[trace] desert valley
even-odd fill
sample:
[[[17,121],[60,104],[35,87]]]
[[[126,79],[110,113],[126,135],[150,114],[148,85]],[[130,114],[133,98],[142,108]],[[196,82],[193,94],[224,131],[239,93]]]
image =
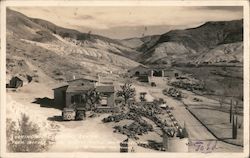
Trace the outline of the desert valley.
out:
[[[11,152],[135,152],[243,152],[243,131],[244,127],[243,118],[243,19],[228,21],[209,21],[197,27],[179,30],[172,30],[160,35],[152,35],[123,39],[113,39],[89,32],[85,33],[55,25],[51,22],[41,19],[32,18],[11,9],[7,9],[6,82],[7,134],[9,138],[7,148]],[[29,139],[21,137],[17,138],[15,131],[40,137],[32,138],[36,145],[28,143]],[[83,113],[78,113],[77,108],[82,109]],[[27,130],[19,130],[24,126]],[[22,142],[20,146],[16,141]]]

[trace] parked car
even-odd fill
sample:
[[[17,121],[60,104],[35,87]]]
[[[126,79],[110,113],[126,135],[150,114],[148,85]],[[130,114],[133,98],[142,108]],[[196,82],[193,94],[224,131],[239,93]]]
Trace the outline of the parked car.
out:
[[[76,107],[76,111],[75,120],[81,120],[85,119],[86,115],[85,110],[86,109],[82,107],[78,107],[77,109]]]
[[[76,120],[75,119],[76,113],[74,109],[72,108],[64,108],[62,113],[62,117],[64,121]]]

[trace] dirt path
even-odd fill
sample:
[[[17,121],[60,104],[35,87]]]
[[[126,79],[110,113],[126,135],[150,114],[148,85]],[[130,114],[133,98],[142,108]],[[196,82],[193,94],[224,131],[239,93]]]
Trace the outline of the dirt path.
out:
[[[201,139],[199,138],[206,139],[214,139],[213,135],[208,132],[205,127],[204,127],[186,110],[184,105],[179,101],[175,100],[170,97],[163,95],[160,89],[154,88],[153,87],[150,91],[151,95],[157,98],[162,98],[167,101],[167,105],[169,105],[175,109],[171,111],[175,117],[180,125],[183,126],[185,121],[186,126],[189,133],[190,139]]]
[[[172,110],[172,112],[174,116],[180,125],[183,126],[185,120],[186,127],[189,134],[190,140],[201,140],[205,141],[210,140],[216,140],[216,139],[201,123],[188,112],[182,102],[176,100],[170,97],[163,95],[161,89],[156,87],[151,87],[149,90],[150,95],[151,95],[156,98],[163,98],[166,102],[167,100],[167,105],[168,105],[174,108],[174,110]],[[223,152],[228,151],[232,152],[233,151],[238,152],[242,151],[243,148],[235,146],[222,142],[218,142],[216,152],[225,151]],[[193,151],[195,150],[192,146],[191,148],[190,146],[189,151]]]
[[[86,152],[119,152],[120,148],[119,143],[127,138],[124,135],[118,134],[113,133],[113,129],[107,126],[100,121],[107,115],[101,115],[100,117],[90,118],[86,118],[88,119],[81,121],[77,121],[61,122],[59,123],[63,126],[60,133],[56,136],[56,142],[53,147],[49,150],[52,152],[75,152],[79,151]]]

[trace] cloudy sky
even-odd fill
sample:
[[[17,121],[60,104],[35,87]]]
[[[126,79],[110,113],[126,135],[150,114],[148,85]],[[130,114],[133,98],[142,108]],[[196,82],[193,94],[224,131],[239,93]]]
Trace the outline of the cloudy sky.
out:
[[[189,6],[185,7],[175,6],[167,6],[161,7],[157,6],[153,7],[96,7],[15,7],[17,8],[12,7],[11,9],[18,11],[30,17],[39,18],[49,21],[57,25],[68,28],[76,29],[83,32],[91,31],[92,33],[107,36],[107,37],[120,39],[125,38],[138,37],[155,34],[161,34],[173,29],[183,29],[198,26],[208,21],[234,20],[243,18],[243,7],[229,6],[219,7],[215,6],[207,7],[193,7]]]

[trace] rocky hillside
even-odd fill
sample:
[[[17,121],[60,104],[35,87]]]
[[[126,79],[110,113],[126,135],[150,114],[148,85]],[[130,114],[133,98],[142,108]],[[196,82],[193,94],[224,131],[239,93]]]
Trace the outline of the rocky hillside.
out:
[[[40,68],[47,74],[53,78],[59,80],[64,80],[72,78],[73,75],[80,77],[84,75],[96,76],[97,73],[101,73],[109,75],[118,75],[121,73],[125,72],[124,70],[138,65],[138,63],[130,59],[137,57],[140,53],[125,46],[114,40],[104,37],[81,32],[74,30],[64,28],[57,26],[50,22],[39,19],[34,19],[12,10],[8,9],[7,12],[7,59],[12,61],[17,58],[20,60],[24,59],[30,62],[34,65]],[[15,67],[10,68],[7,64],[7,70],[14,73]]]
[[[161,35],[146,36],[141,38],[134,38],[122,40],[115,40],[89,33],[83,33],[76,30],[69,29],[58,26],[50,22],[40,19],[31,18],[13,10],[7,9],[7,60],[12,62],[7,65],[7,70],[10,75],[20,72],[33,72],[34,70],[29,70],[24,66],[21,71],[18,63],[25,65],[26,60],[29,64],[39,68],[49,76],[57,80],[64,80],[71,79],[73,75],[77,77],[86,76],[95,76],[100,73],[109,76],[117,76],[123,73],[128,69],[136,66],[140,63],[147,64],[188,63],[208,64],[221,63],[242,63],[243,59],[243,20],[226,21],[218,22],[208,22],[198,27],[184,30],[173,30]]]
[[[147,42],[140,43],[136,49],[140,51],[144,52],[140,58],[142,63],[158,63],[179,62],[183,62],[187,61],[190,62],[194,59],[199,63],[207,62],[211,63],[218,62],[231,62],[231,60],[235,60],[242,61],[241,59],[243,54],[241,51],[236,57],[235,55],[236,59],[228,54],[226,58],[222,56],[227,53],[221,53],[218,54],[222,60],[217,60],[210,58],[208,58],[212,61],[206,61],[200,57],[201,53],[203,56],[205,52],[211,52],[215,48],[217,53],[220,48],[220,52],[224,49],[230,49],[235,46],[230,44],[241,42],[243,41],[243,20],[234,20],[232,21],[228,21],[208,22],[198,27],[184,30],[173,30],[166,33],[160,36],[152,37],[153,41],[151,39],[150,44]]]
[[[243,43],[241,42],[236,42],[234,43],[222,44],[210,50],[199,55],[195,61],[196,63],[200,64],[204,63],[208,64],[219,63],[243,63]]]
[[[146,36],[141,38],[134,38],[124,39],[120,41],[122,44],[130,48],[137,50],[141,52],[145,51],[149,48],[153,46],[155,43],[156,42],[159,40],[160,36],[161,35],[154,35],[150,36]]]

